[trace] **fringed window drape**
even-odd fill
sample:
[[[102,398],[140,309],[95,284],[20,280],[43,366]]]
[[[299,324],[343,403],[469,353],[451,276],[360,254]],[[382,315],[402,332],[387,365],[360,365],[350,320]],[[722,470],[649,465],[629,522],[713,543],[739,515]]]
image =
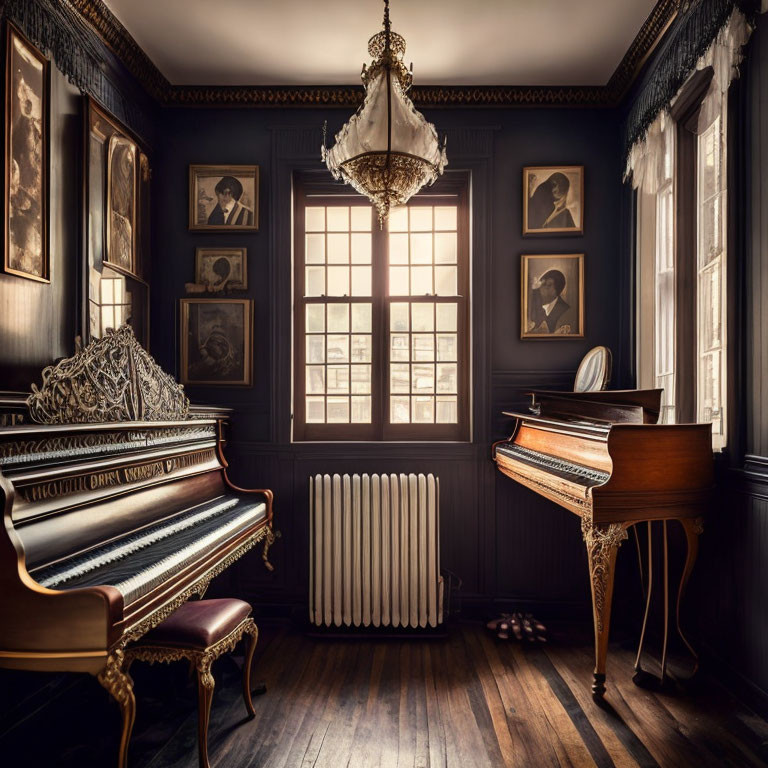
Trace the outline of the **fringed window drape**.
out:
[[[50,58],[54,61],[57,68],[82,92],[91,95],[111,113],[149,144],[153,141],[154,106],[150,98],[141,92],[140,86],[133,82],[129,88],[114,80],[104,59],[111,56],[103,44],[71,5],[60,0],[7,0],[0,3],[0,17],[9,19],[21,28],[22,32]]]
[[[708,45],[695,60],[685,79],[693,72],[712,66],[714,74],[707,94],[702,104],[699,120],[702,125],[711,124],[715,112],[722,110],[722,104],[732,80],[738,76],[738,67],[743,57],[742,50],[751,33],[751,27],[745,15],[737,7],[732,9]],[[645,192],[655,195],[664,176],[664,159],[674,124],[669,115],[669,108],[676,100],[685,83],[681,83],[658,110],[641,135],[636,136],[628,148],[624,179],[631,180],[633,188],[640,188]],[[697,11],[709,3],[703,0]],[[641,95],[640,102],[649,103]],[[662,92],[655,85],[654,92]],[[630,121],[635,112],[634,108],[630,115]]]

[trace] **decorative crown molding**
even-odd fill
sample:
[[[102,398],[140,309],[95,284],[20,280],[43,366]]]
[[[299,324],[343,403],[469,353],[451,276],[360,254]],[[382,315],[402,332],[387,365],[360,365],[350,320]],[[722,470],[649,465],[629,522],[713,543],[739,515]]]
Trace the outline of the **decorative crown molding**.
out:
[[[189,403],[182,386],[163,370],[137,341],[130,326],[124,325],[115,331],[108,329],[105,336],[80,349],[78,340],[76,354],[42,370],[42,389],[32,384],[32,393],[26,401],[33,421],[45,424],[96,423],[120,421],[158,421],[188,418]]]
[[[363,89],[359,86],[177,86],[170,83],[149,58],[102,0],[63,0],[75,9],[145,88],[159,103],[166,106],[279,107],[358,107],[363,101]],[[636,77],[643,65],[678,12],[681,0],[658,0],[609,82],[603,86],[415,86],[410,93],[413,101],[419,108],[442,107],[575,106],[609,107],[617,105]]]
[[[65,2],[81,15],[130,72],[134,75],[152,97],[161,103],[165,102],[172,87],[170,82],[164,76],[102,0],[65,0]]]
[[[646,62],[667,30],[681,10],[681,0],[658,0],[609,81],[605,87],[614,103],[619,103],[630,87]]]

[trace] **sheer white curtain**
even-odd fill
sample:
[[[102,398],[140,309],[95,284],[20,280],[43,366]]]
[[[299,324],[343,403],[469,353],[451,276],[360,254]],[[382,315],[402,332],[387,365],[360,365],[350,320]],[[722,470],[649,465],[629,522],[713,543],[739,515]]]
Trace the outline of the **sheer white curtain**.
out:
[[[751,34],[751,28],[743,14],[735,8],[728,21],[696,65],[696,70],[713,68],[713,77],[699,112],[697,130],[698,183],[696,189],[697,211],[696,307],[697,311],[697,418],[701,421],[713,421],[714,448],[722,448],[725,443],[725,378],[726,192],[726,140],[727,92],[743,57],[742,48]],[[634,144],[629,153],[625,176],[638,191],[637,340],[638,385],[664,387],[663,421],[675,421],[676,295],[678,277],[675,266],[676,192],[678,185],[689,180],[677,179],[675,151],[676,125],[667,110],[662,110],[649,128],[645,137]],[[683,89],[684,85],[672,101],[672,106]]]

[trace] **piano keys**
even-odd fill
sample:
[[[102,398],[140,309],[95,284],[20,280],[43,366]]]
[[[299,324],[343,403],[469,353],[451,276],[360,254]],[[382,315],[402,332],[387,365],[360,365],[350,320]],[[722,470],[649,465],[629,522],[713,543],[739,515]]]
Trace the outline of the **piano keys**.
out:
[[[515,420],[511,437],[493,444],[492,455],[500,472],[579,516],[589,562],[595,641],[595,666],[592,690],[594,698],[601,699],[605,691],[605,673],[615,561],[618,548],[632,526],[645,521],[679,521],[685,532],[688,550],[677,599],[682,596],[695,561],[703,514],[713,487],[711,424],[658,425],[661,390],[583,392],[532,392],[531,413],[503,412]],[[683,640],[691,648],[678,625]]]
[[[27,670],[88,672],[94,675],[120,705],[123,721],[119,765],[124,768],[135,706],[131,680],[122,669],[124,646],[152,628],[193,595],[202,595],[213,578],[259,542],[264,542],[263,561],[269,569],[268,548],[274,540],[271,490],[244,490],[230,483],[223,453],[223,419],[209,408],[191,414],[184,391],[154,363],[125,327],[101,339],[54,368],[45,369],[43,389],[29,397],[29,415],[49,420],[46,424],[23,423],[0,428],[0,502],[3,506],[3,527],[0,531],[0,666]]]

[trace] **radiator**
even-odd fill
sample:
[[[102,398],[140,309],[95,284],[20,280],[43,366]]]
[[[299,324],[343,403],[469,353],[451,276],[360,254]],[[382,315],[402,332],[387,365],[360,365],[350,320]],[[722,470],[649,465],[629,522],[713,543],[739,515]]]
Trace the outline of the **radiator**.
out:
[[[317,626],[434,627],[443,621],[443,581],[440,575],[439,542],[439,481],[431,474],[317,475],[310,477],[310,561],[309,620]]]

